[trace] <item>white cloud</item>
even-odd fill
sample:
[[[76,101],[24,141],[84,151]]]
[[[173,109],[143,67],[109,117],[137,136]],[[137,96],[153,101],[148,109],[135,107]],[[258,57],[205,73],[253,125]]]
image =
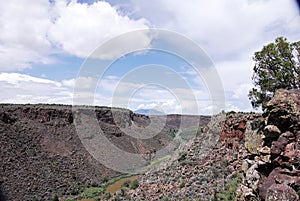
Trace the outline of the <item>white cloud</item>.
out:
[[[259,47],[267,40],[273,40],[276,36],[284,34],[295,36],[296,34],[299,36],[300,25],[294,18],[298,16],[298,10],[294,0],[258,0],[254,1],[248,0],[232,0],[229,2],[221,0],[214,0],[206,1],[192,0],[188,1],[180,0],[166,0],[162,1],[158,0],[149,1],[145,0],[131,0],[132,6],[136,16],[141,16],[145,17],[153,24],[157,27],[169,29],[184,34],[200,44],[214,58],[218,58],[234,54],[238,58],[238,52]]]
[[[80,77],[76,80],[75,79],[65,80],[59,82],[43,78],[40,78],[18,73],[0,73],[0,85],[2,92],[0,96],[0,103],[50,103],[71,104],[104,105],[118,107],[126,107],[135,110],[141,108],[147,109],[154,108],[169,113],[200,114],[212,114],[213,111],[212,102],[209,98],[209,94],[204,91],[193,89],[190,92],[196,96],[189,95],[187,89],[179,88],[165,89],[153,86],[149,86],[141,89],[140,86],[133,83],[125,83],[132,86],[131,90],[134,90],[134,85],[138,91],[134,94],[128,94],[130,91],[123,91],[122,93],[114,94],[113,88],[104,89],[97,91],[91,90],[91,83],[95,82],[89,77]],[[113,78],[105,78],[109,80],[111,85],[115,85],[120,84],[118,79]],[[74,92],[73,91],[73,86],[76,81],[80,83],[81,88]]]
[[[15,73],[1,73],[0,76],[0,82],[5,82],[8,84],[17,85],[22,86],[23,83],[29,83],[44,84],[48,84],[52,85],[56,87],[60,87],[61,85],[61,83],[46,79],[40,78],[35,77],[23,74]]]
[[[17,73],[0,73],[0,88],[1,86],[0,102],[5,103],[57,103],[72,104],[72,91],[62,86],[60,82],[50,80],[31,76]]]
[[[67,87],[74,88],[76,86],[77,89],[89,89],[94,86],[96,86],[95,82],[97,81],[94,78],[90,77],[79,77],[75,79],[74,78],[72,79],[66,80],[62,80],[62,84]]]
[[[132,19],[122,13],[110,4],[103,1],[99,1],[92,4],[81,4],[76,1],[58,0],[51,4],[48,0],[30,0],[26,1],[10,0],[10,1],[0,1],[0,11],[1,15],[0,22],[0,71],[9,71],[20,70],[31,67],[32,63],[45,64],[56,62],[55,58],[50,56],[55,53],[65,53],[81,57],[88,57],[94,49],[107,40],[120,34],[130,31],[148,28],[148,22],[144,18],[138,19]],[[140,34],[135,38],[131,38],[131,47],[119,47],[123,52],[129,48],[140,48],[147,47],[150,42],[150,38],[144,34]],[[116,52],[111,51],[103,55],[107,58],[112,56],[116,56]]]
[[[137,20],[131,19],[128,16],[120,14],[116,8],[112,7],[109,3],[102,1],[96,2],[90,5],[86,4],[79,4],[72,0],[69,4],[63,3],[57,3],[55,8],[58,12],[53,25],[50,29],[49,35],[52,40],[66,52],[79,57],[88,57],[100,45],[110,39],[121,34],[129,31],[148,28],[147,21],[143,18]],[[104,48],[106,52],[102,52],[97,55],[99,58],[110,59],[116,56],[120,56],[120,52],[123,53],[134,47],[146,48],[150,42],[149,36],[140,33],[133,38],[126,38],[131,47],[125,46],[121,43],[111,43],[109,47]]]
[[[262,48],[264,44],[274,41],[275,37],[283,35],[291,41],[299,40],[300,27],[298,10],[293,0],[233,0],[229,2],[221,0],[202,1],[198,0],[185,1],[181,0],[154,0],[150,1],[142,0],[132,0],[125,3],[128,7],[118,6],[114,7],[104,1],[98,1],[91,4],[81,4],[74,0],[56,0],[54,4],[47,0],[31,0],[25,1],[12,0],[0,2],[0,71],[15,71],[30,68],[33,63],[47,64],[56,61],[50,56],[54,53],[74,55],[80,57],[88,57],[92,51],[104,42],[115,36],[129,31],[154,27],[172,30],[185,35],[197,43],[212,56],[223,83],[226,95],[226,109],[251,110],[247,95],[250,87],[253,64],[251,57],[254,52]],[[93,100],[99,105],[112,105],[113,93],[117,90],[121,95],[143,87],[143,83],[133,82],[129,80],[119,82],[117,77],[107,77],[101,80],[101,91],[87,91],[96,83],[91,77],[80,77],[59,82],[16,73],[0,73],[0,82],[2,93],[0,97],[0,102],[29,102],[33,103],[42,102],[72,103],[72,89],[77,81],[81,93],[75,95],[81,97],[82,103]],[[148,107],[157,106],[165,108],[168,112],[177,111],[182,107],[173,96],[160,89],[152,89],[139,94],[131,99],[135,103],[134,107]],[[122,43],[122,37],[106,46],[105,51],[101,51],[96,56],[106,59],[118,56],[131,49],[149,47],[152,38],[146,32],[127,39],[128,43]],[[197,84],[198,89],[193,89],[200,112],[207,113],[213,108],[208,92],[202,86],[199,80],[191,80],[193,71],[181,74],[183,78]],[[183,106],[192,111],[194,106],[191,98],[186,96],[186,89],[178,88],[171,88],[176,95],[183,98]],[[122,96],[116,98],[116,103],[124,103],[127,99]],[[130,10],[134,12],[129,15]]]
[[[10,71],[11,70],[19,70],[30,67],[32,62],[37,63],[49,63],[54,61],[48,55],[50,52],[51,44],[47,37],[47,31],[51,23],[49,16],[49,9],[50,3],[46,0],[40,0],[24,1],[13,0],[9,1],[0,1],[0,11],[1,15],[0,22],[0,70]]]

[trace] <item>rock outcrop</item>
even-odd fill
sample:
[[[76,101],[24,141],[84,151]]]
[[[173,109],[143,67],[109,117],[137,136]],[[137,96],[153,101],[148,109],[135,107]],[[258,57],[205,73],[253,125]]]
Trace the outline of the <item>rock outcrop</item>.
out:
[[[139,187],[135,190],[122,191],[122,196],[118,194],[112,197],[111,200],[118,199],[125,200],[129,197],[133,200],[214,200],[269,201],[274,200],[293,201],[299,200],[300,188],[300,139],[300,90],[278,90],[273,98],[268,104],[263,114],[250,114],[230,112],[226,114],[226,118],[222,120],[217,118],[201,129],[201,134],[184,146],[168,161],[139,177]]]
[[[144,174],[139,176],[139,187],[135,190],[130,190],[114,195],[110,200],[118,199],[127,200],[129,196],[133,200],[225,200],[230,200],[234,199],[236,190],[242,178],[242,161],[248,157],[248,153],[243,145],[245,137],[246,127],[247,122],[252,121],[262,116],[258,114],[231,113],[226,115],[224,114],[218,115],[212,118],[208,125],[203,127],[198,135],[192,140],[183,146],[172,156],[170,160],[165,162],[159,166]]]
[[[281,90],[276,91],[274,98],[268,103],[263,114],[264,120],[257,123],[257,130],[250,130],[251,133],[245,143],[249,153],[248,159],[244,161],[244,168],[245,174],[243,182],[238,191],[240,201],[241,200],[264,200],[268,201],[275,200],[287,200],[291,201],[295,200],[299,200],[300,188],[300,113],[300,90]]]

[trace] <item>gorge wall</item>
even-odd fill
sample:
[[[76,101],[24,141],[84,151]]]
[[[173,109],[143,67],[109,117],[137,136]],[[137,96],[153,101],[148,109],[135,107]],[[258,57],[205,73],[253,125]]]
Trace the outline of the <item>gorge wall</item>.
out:
[[[158,150],[173,139],[174,133],[180,126],[181,115],[169,115],[166,119],[166,123],[160,131],[152,139],[135,139],[127,134],[132,128],[141,130],[151,123],[151,119],[147,116],[133,113],[132,111],[126,109],[103,107],[90,107],[78,106],[72,109],[72,106],[56,105],[21,105],[1,104],[0,109],[0,183],[1,187],[0,196],[0,200],[52,200],[54,195],[60,196],[64,195],[77,194],[87,186],[100,184],[104,179],[114,177],[121,174],[107,168],[93,158],[83,145],[77,133],[75,124],[76,116],[81,114],[94,116],[105,135],[111,142],[126,152],[137,153],[141,154],[148,150]],[[188,124],[183,126],[197,128],[202,125],[204,125],[209,121],[209,117],[191,116],[186,116]],[[160,122],[162,117],[155,117],[154,120]],[[91,131],[97,133],[97,130]],[[123,129],[127,129],[125,133]]]

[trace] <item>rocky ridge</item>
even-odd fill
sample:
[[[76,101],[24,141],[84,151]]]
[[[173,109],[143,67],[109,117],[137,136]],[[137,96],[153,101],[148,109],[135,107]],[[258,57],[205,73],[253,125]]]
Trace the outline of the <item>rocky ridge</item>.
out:
[[[244,179],[238,191],[238,200],[264,200],[269,201],[273,200],[292,201],[299,200],[300,190],[300,90],[278,90],[273,98],[267,105],[263,114],[264,118],[259,120],[255,125],[250,125],[256,128],[246,134],[249,143],[245,144],[249,152],[249,156],[243,163]]]
[[[227,113],[225,119],[218,116],[212,119],[208,126],[203,128],[201,133],[188,143],[180,148],[172,158],[158,167],[144,174],[139,177],[139,186],[136,190],[124,189],[108,200],[225,200],[269,201],[274,200],[293,201],[299,200],[300,188],[300,167],[299,163],[300,155],[300,139],[300,90],[278,90],[273,98],[268,104],[263,114],[257,114]]]
[[[182,145],[180,149],[174,154],[170,160],[163,163],[157,167],[139,177],[139,187],[134,190],[123,190],[115,194],[110,200],[195,200],[230,200],[234,199],[236,190],[242,178],[242,161],[248,157],[248,153],[246,149],[242,144],[244,143],[244,134],[246,130],[245,123],[262,117],[258,114],[247,114],[233,113],[231,114],[221,114],[214,117],[207,126],[202,127],[201,132],[196,137],[186,144]]]
[[[83,123],[79,121],[88,116],[95,118],[99,126],[90,132],[97,134],[100,127],[106,138],[121,149],[127,152],[143,154],[153,150],[158,150],[173,139],[174,133],[180,126],[181,119],[187,118],[188,125],[182,125],[189,128],[192,123],[195,128],[204,125],[209,121],[210,117],[170,115],[165,118],[166,125],[158,132],[156,136],[150,139],[135,139],[126,132],[137,132],[143,130],[154,121],[161,122],[161,117],[155,117],[151,119],[147,116],[133,113],[132,111],[125,109],[105,107],[68,106],[62,105],[22,105],[0,104],[0,179],[0,200],[51,200],[56,194],[60,197],[64,195],[76,195],[86,187],[93,185],[99,185],[107,178],[114,177],[121,174],[105,167],[99,161],[95,160],[83,145],[75,127]]]

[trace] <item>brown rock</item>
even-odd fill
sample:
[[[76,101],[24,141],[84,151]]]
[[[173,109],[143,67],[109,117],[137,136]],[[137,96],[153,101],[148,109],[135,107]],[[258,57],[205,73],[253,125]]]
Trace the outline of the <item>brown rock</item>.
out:
[[[295,148],[295,142],[294,142],[292,143],[291,143],[287,145],[286,144],[285,150],[283,154],[283,156],[288,158],[291,163],[293,162],[294,158],[298,156],[298,154]],[[299,156],[300,158],[300,155]]]
[[[299,89],[289,90],[280,89],[276,91],[275,95],[271,101],[267,103],[266,109],[264,115],[266,117],[266,121],[268,125],[276,125],[280,130],[284,132],[291,129],[291,126],[300,120],[300,91]]]
[[[264,129],[264,135],[265,133],[266,137],[277,138],[281,133],[281,132],[277,126],[273,125],[267,125]]]
[[[288,139],[284,137],[278,137],[280,138],[276,141],[272,142],[271,150],[271,154],[275,155],[279,155],[284,151],[286,144],[287,146],[288,140]]]
[[[245,146],[250,153],[253,154],[259,154],[259,150],[261,150],[264,144],[264,139],[265,137],[262,132],[259,131],[259,129],[253,130],[252,131],[252,126],[250,122],[247,122],[246,126],[245,137]]]
[[[277,168],[276,168],[271,172],[267,178],[262,184],[259,189],[259,194],[262,199],[266,199],[266,201],[268,197],[268,193],[272,186],[274,187],[275,185],[280,184],[288,186],[292,186],[296,188],[299,188],[300,178],[297,174],[297,172],[293,172],[287,169],[283,169],[279,167]],[[274,189],[273,189],[271,194],[274,195]],[[278,187],[274,188],[277,189],[277,188]]]
[[[245,131],[246,127],[246,123],[247,122],[243,121],[239,123],[237,129],[242,130],[240,131]]]
[[[268,189],[267,194],[265,200],[268,201],[280,200],[281,201],[298,201],[299,199],[299,197],[295,191],[289,186],[285,184],[274,184]]]

